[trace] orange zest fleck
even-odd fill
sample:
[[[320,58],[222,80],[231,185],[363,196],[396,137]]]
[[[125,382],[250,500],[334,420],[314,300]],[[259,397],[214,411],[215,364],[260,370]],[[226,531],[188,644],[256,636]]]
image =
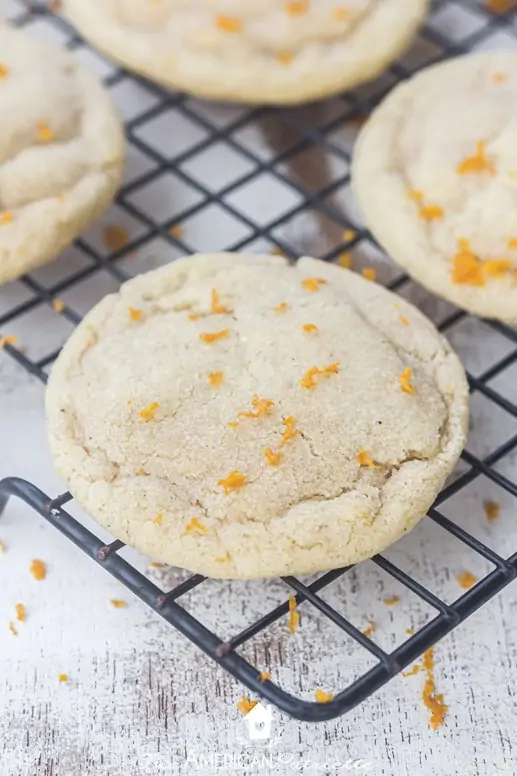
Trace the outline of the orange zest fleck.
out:
[[[58,675],[58,682],[61,683],[67,683],[69,678],[67,674],[63,673]]]
[[[219,388],[224,380],[224,376],[223,372],[218,370],[213,372],[208,373],[208,377],[210,385],[215,388]]]
[[[356,231],[352,229],[345,229],[342,236],[344,242],[349,242],[353,240],[357,235]]]
[[[517,238],[510,238],[508,242],[508,248],[512,250],[513,250],[517,249]]]
[[[26,620],[26,611],[25,606],[21,603],[17,603],[15,607],[16,614],[17,618],[17,620],[22,622]]]
[[[483,286],[485,282],[482,269],[482,264],[472,252],[469,241],[465,239],[459,239],[459,252],[453,257],[452,264],[452,273],[451,278],[453,283],[458,284],[464,284],[478,286]]]
[[[9,630],[11,634],[15,637],[17,637],[18,636],[18,632],[15,627],[13,623],[13,622],[10,621],[9,624]]]
[[[517,6],[517,0],[485,0],[485,8],[490,12],[496,14],[503,14],[515,9]]]
[[[283,420],[283,424],[285,427],[282,437],[280,446],[283,447],[289,440],[294,438],[299,435],[299,431],[295,429],[296,421],[293,416],[289,416]]]
[[[501,72],[497,72],[492,75],[492,82],[498,84],[505,82],[507,79],[507,75]]]
[[[457,576],[457,578],[460,585],[463,589],[469,589],[474,586],[477,581],[477,577],[475,577],[470,571],[466,571]]]
[[[216,289],[212,289],[211,296],[211,314],[224,314],[232,312],[225,305],[220,304],[219,297],[218,293]]]
[[[352,255],[348,252],[343,252],[338,255],[338,264],[343,268],[350,269],[352,262]]]
[[[194,321],[198,320],[201,316],[200,314],[192,313],[188,315],[189,320]]]
[[[337,21],[347,21],[350,17],[350,9],[345,6],[339,6],[334,8],[332,12],[332,18]]]
[[[17,341],[17,337],[14,335],[6,335],[8,336],[0,337],[0,351],[7,345],[14,345]]]
[[[339,373],[339,362],[335,362],[327,366],[322,367],[321,369],[317,367],[313,367],[308,370],[305,375],[300,381],[301,386],[307,389],[311,389],[315,387],[317,379],[322,376]]]
[[[216,26],[221,30],[225,32],[231,33],[235,33],[240,31],[242,27],[242,23],[240,19],[232,16],[222,15],[218,15],[215,20]]]
[[[54,138],[54,133],[50,127],[45,123],[40,123],[37,128],[37,135],[39,142],[44,143],[51,142]]]
[[[285,255],[283,250],[279,247],[274,246],[269,250],[270,255],[283,256]]]
[[[376,465],[367,452],[362,448],[357,454],[356,458],[360,466],[366,466],[372,469],[379,469],[380,467]]]
[[[311,333],[318,333],[319,331],[318,327],[314,324],[309,323],[303,325],[303,331],[310,334]]]
[[[482,263],[482,270],[483,274],[487,277],[495,277],[504,275],[511,267],[511,261],[502,259],[488,259]]]
[[[124,608],[128,605],[127,604],[124,600],[116,599],[111,599],[109,603],[115,608]]]
[[[487,171],[493,176],[495,173],[495,169],[492,163],[487,159],[485,151],[485,142],[481,140],[476,143],[476,153],[464,159],[457,167],[457,172],[461,175],[476,174]]]
[[[242,712],[242,714],[246,715],[260,702],[255,700],[249,700],[246,696],[242,696],[240,701],[237,704],[238,710]]]
[[[154,561],[149,563],[149,567],[152,568],[162,568],[166,565],[163,563]]]
[[[239,426],[239,422],[237,421],[231,421],[227,423],[230,428],[236,428]]]
[[[229,329],[224,329],[217,332],[209,333],[201,333],[199,336],[200,340],[208,344],[210,344],[219,340],[227,338],[229,335]]]
[[[179,224],[174,224],[168,230],[170,235],[176,238],[181,238],[183,234],[183,227]]]
[[[0,215],[0,224],[6,224],[11,222],[14,220],[14,216],[12,212],[10,211],[3,211]]]
[[[0,79],[2,79],[8,76],[9,74],[9,69],[2,63],[0,63]]]
[[[61,313],[64,309],[65,305],[64,301],[58,298],[56,298],[52,300],[52,306],[53,310],[57,313]]]
[[[280,462],[282,455],[280,452],[275,452],[270,448],[266,448],[264,452],[265,457],[269,466],[277,466]]]
[[[499,519],[501,510],[500,504],[497,502],[488,500],[483,502],[483,508],[485,512],[486,518],[489,522],[493,522]]]
[[[274,406],[276,403],[270,400],[261,398],[255,394],[252,400],[252,405],[255,409],[255,411],[238,412],[238,416],[241,417],[256,419],[262,417],[270,412],[270,408]]]
[[[366,267],[361,271],[362,277],[369,281],[375,281],[376,279],[377,274],[375,268],[371,267]]]
[[[300,619],[300,615],[298,611],[295,597],[291,595],[289,598],[289,616],[288,627],[291,634],[294,634],[299,624]]]
[[[406,326],[409,325],[409,321],[407,317],[401,314],[399,314],[398,318],[401,323]]]
[[[46,577],[46,566],[44,562],[40,560],[36,559],[32,561],[29,569],[31,573],[35,580],[40,581],[44,580]]]
[[[270,672],[264,671],[259,674],[259,681],[263,682],[266,681],[270,680],[271,676]]]
[[[394,595],[389,598],[385,599],[384,599],[383,603],[387,606],[390,606],[394,605],[400,601],[400,599],[398,595]]]
[[[436,689],[433,670],[434,670],[434,656],[433,649],[429,648],[423,655],[423,667],[426,672],[426,680],[423,691],[422,696],[425,706],[431,713],[429,724],[433,730],[437,730],[444,722],[448,707],[444,702],[443,698],[443,694],[437,694]]]
[[[413,628],[406,628],[405,631],[406,634],[410,636],[414,635],[414,632]]]
[[[423,666],[420,664],[416,663],[411,669],[407,671],[402,673],[403,678],[404,677],[409,677],[417,674],[422,670]]]
[[[415,189],[413,189],[408,191],[408,196],[410,199],[414,199],[415,201],[419,202],[423,201],[424,197],[423,191]]]
[[[102,236],[106,247],[111,251],[118,251],[124,248],[129,241],[129,234],[125,228],[116,224],[105,225],[102,231]]]
[[[282,51],[277,53],[276,58],[280,64],[287,65],[291,63],[294,57],[293,53],[289,51]]]
[[[327,703],[333,700],[334,696],[333,692],[325,692],[323,689],[319,688],[315,692],[314,697],[318,703]]]
[[[153,524],[158,525],[162,525],[163,521],[163,513],[158,513],[153,519]]]
[[[147,422],[154,419],[156,412],[159,408],[160,405],[156,402],[153,402],[139,412],[139,418]]]
[[[285,3],[285,10],[288,14],[293,15],[300,15],[305,14],[308,10],[309,4],[308,0],[292,0]]]
[[[143,316],[144,314],[142,310],[136,309],[132,307],[129,307],[128,310],[131,320],[136,322],[140,320]]]
[[[415,393],[415,389],[413,385],[411,385],[410,381],[412,377],[412,371],[410,368],[406,368],[399,377],[399,380],[402,391],[411,395]]]
[[[287,311],[289,309],[289,305],[287,302],[283,302],[273,308],[275,312],[279,313],[283,313]]]
[[[243,474],[236,470],[232,470],[229,475],[225,478],[220,479],[217,483],[220,487],[224,488],[226,494],[228,495],[230,491],[240,489],[246,485],[247,476]]]
[[[367,628],[362,632],[364,636],[368,637],[369,639],[373,633],[376,629],[376,625],[375,622],[371,621],[370,622]]]
[[[443,210],[440,206],[436,205],[428,205],[420,208],[419,212],[419,216],[425,220],[429,221],[438,219],[443,218],[444,214]]]
[[[189,522],[185,527],[185,533],[202,533],[207,531],[206,527],[201,523],[197,517],[192,517]]]
[[[302,287],[306,290],[312,293],[318,291],[321,285],[327,284],[327,280],[320,278],[305,278],[302,282]]]

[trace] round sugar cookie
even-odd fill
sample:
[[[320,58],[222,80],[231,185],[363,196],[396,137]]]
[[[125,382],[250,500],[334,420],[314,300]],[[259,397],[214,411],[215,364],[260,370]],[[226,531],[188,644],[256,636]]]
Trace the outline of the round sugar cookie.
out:
[[[111,533],[152,558],[213,577],[249,578],[313,572],[358,562],[377,553],[410,530],[428,510],[465,444],[469,395],[462,365],[447,343],[426,318],[410,304],[352,272],[306,257],[291,265],[279,257],[217,254],[185,258],[132,280],[97,305],[73,333],[53,368],[47,395],[49,437],[56,466],[76,500]]]
[[[202,97],[248,103],[297,103],[315,99],[352,88],[377,76],[406,49],[426,14],[429,0],[336,0],[194,0],[124,0],[63,0],[63,13],[90,42],[128,68],[170,87],[187,91]]]
[[[0,22],[0,283],[7,282],[51,260],[107,207],[120,183],[123,169],[124,141],[121,125],[115,109],[107,93],[95,77],[78,65],[70,53],[39,41]]]
[[[497,51],[463,56],[425,70],[395,89],[373,114],[364,127],[357,143],[353,168],[353,186],[367,225],[384,248],[414,279],[445,299],[476,314],[517,323],[517,53]]]

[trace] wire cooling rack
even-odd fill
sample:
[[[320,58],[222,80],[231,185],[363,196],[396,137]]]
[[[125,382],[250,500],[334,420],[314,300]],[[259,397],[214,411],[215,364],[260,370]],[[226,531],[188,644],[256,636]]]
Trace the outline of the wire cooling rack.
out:
[[[55,17],[43,6],[8,0],[8,13],[16,25],[70,49],[79,60],[102,76],[122,110],[126,123],[129,159],[125,182],[111,215],[129,234],[108,250],[100,237],[102,225],[86,233],[56,262],[4,288],[0,313],[0,334],[11,334],[31,313],[48,310],[68,327],[55,334],[59,342],[50,351],[33,355],[30,326],[23,329],[23,347],[5,344],[4,353],[43,383],[64,339],[86,310],[77,289],[88,282],[94,293],[87,306],[136,273],[197,250],[278,251],[294,258],[305,252],[333,262],[346,251],[355,269],[373,264],[381,282],[418,303],[453,341],[459,327],[481,326],[496,344],[489,345],[490,361],[467,363],[471,392],[503,416],[504,435],[489,447],[468,444],[455,479],[444,488],[428,517],[438,529],[469,547],[483,566],[494,567],[476,585],[449,603],[386,557],[375,556],[373,563],[432,608],[433,618],[394,649],[386,651],[327,602],[321,593],[351,569],[342,567],[308,583],[289,576],[283,580],[298,602],[314,607],[326,621],[342,630],[373,658],[375,664],[324,704],[308,701],[286,691],[272,681],[260,682],[260,670],[241,655],[239,649],[289,612],[287,599],[231,638],[222,639],[182,606],[182,598],[205,582],[201,575],[191,576],[172,589],[162,589],[120,555],[124,545],[119,540],[106,544],[63,509],[73,499],[68,493],[52,499],[31,483],[14,477],[0,481],[0,514],[12,495],[27,504],[243,684],[290,715],[301,720],[322,721],[341,715],[369,696],[508,584],[517,575],[517,552],[497,552],[440,511],[442,506],[482,476],[499,488],[515,511],[517,493],[516,452],[517,433],[511,433],[517,414],[517,395],[508,395],[504,385],[516,384],[517,330],[494,321],[479,321],[426,294],[389,262],[362,226],[349,193],[349,167],[354,140],[361,122],[393,84],[426,65],[469,50],[517,46],[517,13],[491,14],[476,0],[437,0],[412,50],[373,84],[317,105],[291,109],[249,108],[202,103],[182,94],[173,94],[117,68],[90,49],[61,18]]]

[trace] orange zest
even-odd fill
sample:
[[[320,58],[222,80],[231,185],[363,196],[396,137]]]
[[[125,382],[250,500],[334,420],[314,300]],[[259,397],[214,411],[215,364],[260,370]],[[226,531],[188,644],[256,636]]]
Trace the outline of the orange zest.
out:
[[[224,314],[232,312],[225,305],[220,304],[219,297],[217,290],[214,288],[211,293],[211,314]]]
[[[289,616],[288,627],[291,634],[294,634],[299,624],[300,619],[300,615],[298,611],[295,597],[291,595],[289,598]]]
[[[247,476],[243,474],[236,470],[232,470],[229,475],[225,478],[220,479],[217,483],[220,487],[224,488],[226,494],[228,495],[230,491],[240,489],[246,485]]]
[[[168,231],[170,235],[176,238],[181,238],[183,234],[183,227],[179,224],[175,224],[170,227]]]
[[[459,250],[452,260],[452,273],[451,278],[453,283],[479,286],[483,286],[485,282],[482,268],[482,264],[476,256],[472,252],[469,241],[465,239],[459,239]]]
[[[242,27],[242,23],[240,19],[232,16],[222,15],[218,15],[215,20],[216,26],[221,30],[225,32],[231,33],[235,33],[240,31]]]
[[[341,252],[338,257],[338,264],[343,268],[350,269],[352,262],[352,255],[348,252]]]
[[[110,251],[118,251],[125,247],[129,241],[129,234],[125,228],[116,224],[105,225],[102,231],[102,234],[105,245]]]
[[[431,713],[429,724],[433,730],[437,730],[444,722],[448,707],[444,702],[442,693],[437,695],[434,676],[434,655],[432,647],[426,651],[423,656],[423,667],[426,672],[426,680],[423,691],[422,696],[425,706]]]
[[[18,637],[18,632],[15,627],[13,623],[14,622],[9,622],[9,630],[11,634],[15,637]]]
[[[163,513],[158,513],[153,519],[153,524],[158,525],[162,525],[163,521]]]
[[[322,367],[321,369],[315,366],[309,369],[300,381],[301,386],[307,389],[315,388],[317,379],[321,376],[339,373],[339,362],[335,362],[327,366]]]
[[[443,210],[440,206],[436,205],[428,205],[420,208],[419,212],[419,216],[425,220],[429,221],[438,219],[443,218],[444,214]]]
[[[362,277],[369,281],[375,281],[377,276],[377,274],[375,268],[371,267],[366,267],[361,271]]]
[[[309,4],[308,0],[292,0],[285,3],[285,10],[288,14],[293,15],[300,15],[305,14],[308,10]]]
[[[21,603],[17,603],[15,607],[16,614],[17,618],[18,621],[22,621],[22,622],[26,620],[26,611],[25,606]]]
[[[58,675],[58,682],[61,683],[67,683],[69,678],[67,674],[63,673]]]
[[[511,250],[517,249],[517,238],[510,238],[508,242],[508,248]]]
[[[227,338],[229,335],[229,329],[224,329],[218,332],[208,333],[201,333],[199,336],[200,340],[208,344],[210,344],[219,340]]]
[[[264,671],[259,674],[259,681],[263,682],[266,681],[270,680],[271,676],[270,672]]]
[[[266,448],[264,452],[265,457],[269,466],[277,466],[280,462],[282,455],[280,452],[275,452],[270,448]]]
[[[416,663],[411,669],[405,672],[403,672],[402,676],[405,677],[409,677],[417,674],[422,670],[423,666],[420,664]]]
[[[242,696],[240,701],[237,704],[238,710],[242,712],[242,714],[246,715],[260,702],[255,700],[249,700],[246,696]]]
[[[0,215],[0,224],[6,224],[11,222],[14,220],[14,216],[12,212],[10,211],[3,211]]]
[[[345,229],[342,236],[343,237],[343,241],[348,242],[352,241],[357,235],[356,231],[352,229]]]
[[[319,331],[318,327],[314,324],[309,323],[303,325],[303,331],[310,334],[311,333],[318,333]]]
[[[299,435],[299,431],[295,429],[296,421],[292,415],[282,421],[285,428],[282,437],[280,446],[283,447],[291,439],[293,439]]]
[[[413,373],[410,368],[406,368],[400,376],[399,375],[399,380],[402,391],[411,395],[415,393],[415,388],[410,382]]]
[[[287,65],[291,63],[294,57],[293,53],[289,51],[283,51],[277,53],[276,58],[280,64]]]
[[[410,636],[414,635],[414,632],[413,628],[406,628],[405,631],[406,634]]]
[[[128,308],[129,315],[132,321],[140,321],[143,316],[143,311],[132,307]]]
[[[64,309],[65,305],[64,301],[58,298],[55,298],[52,302],[52,306],[53,310],[57,313],[61,313]]]
[[[505,82],[507,79],[507,75],[501,72],[497,72],[492,75],[492,82],[498,84]]]
[[[368,467],[372,469],[379,469],[380,467],[374,463],[374,462],[365,450],[361,449],[357,454],[356,458],[360,466],[364,466]]]
[[[512,265],[510,260],[498,259],[488,259],[482,263],[482,270],[483,274],[487,277],[495,277],[503,275],[510,269]]]
[[[470,571],[466,571],[457,576],[457,578],[460,585],[463,589],[469,589],[474,586],[477,581],[477,577],[475,577]]]
[[[270,408],[274,406],[276,403],[270,400],[261,398],[255,394],[252,400],[252,405],[255,409],[255,411],[238,412],[238,416],[241,417],[256,419],[262,417],[270,412]]]
[[[483,507],[485,512],[486,518],[489,522],[493,522],[499,519],[501,510],[500,504],[497,502],[488,500],[483,502]]]
[[[321,285],[325,285],[328,281],[322,278],[314,278],[305,278],[302,282],[302,287],[306,290],[312,293],[318,291]]]
[[[151,402],[146,408],[142,409],[139,413],[139,418],[147,422],[154,419],[156,412],[160,406],[157,402]]]
[[[32,561],[29,569],[31,573],[35,580],[39,581],[43,581],[46,577],[46,566],[44,562],[40,560],[36,559]]]
[[[109,603],[115,608],[124,608],[128,605],[127,604],[124,600],[116,599],[111,599]]]
[[[50,127],[45,123],[40,123],[37,128],[37,135],[39,142],[44,143],[51,142],[54,138],[54,133]]]
[[[315,692],[314,697],[318,703],[327,703],[333,700],[334,696],[333,692],[325,692],[323,689],[319,688]]]
[[[2,79],[8,76],[9,74],[9,69],[2,63],[0,63],[0,79]]]
[[[390,606],[394,605],[400,601],[400,599],[398,595],[394,595],[391,597],[386,599],[385,598],[383,602],[386,606]]]
[[[163,563],[154,561],[149,563],[149,567],[152,568],[162,568],[166,565]]]
[[[279,313],[283,313],[286,312],[289,308],[289,304],[285,302],[280,303],[280,304],[273,308],[275,312]]]
[[[187,533],[202,533],[207,531],[206,527],[201,523],[197,517],[192,517],[187,525],[186,524],[185,531]]]
[[[8,336],[0,337],[0,351],[7,345],[14,345],[17,341],[17,337],[14,335],[6,335]]]
[[[210,385],[215,388],[219,388],[224,380],[224,373],[218,370],[213,372],[208,373],[208,377]]]
[[[457,171],[460,175],[475,174],[487,171],[492,175],[495,175],[495,169],[492,163],[487,159],[485,151],[485,142],[481,140],[476,143],[476,153],[464,159],[457,167]]]
[[[364,636],[368,637],[369,639],[373,633],[376,629],[376,625],[375,622],[371,621],[370,622],[367,628],[362,632]]]
[[[496,14],[503,14],[515,9],[517,6],[517,0],[485,0],[485,8],[490,12]]]

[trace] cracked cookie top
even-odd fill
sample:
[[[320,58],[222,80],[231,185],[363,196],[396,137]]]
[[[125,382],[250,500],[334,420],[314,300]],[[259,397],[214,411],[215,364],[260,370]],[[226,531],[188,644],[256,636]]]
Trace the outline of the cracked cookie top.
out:
[[[517,86],[517,53],[497,51],[463,56],[423,71],[391,92],[365,125],[358,141],[354,163],[354,187],[367,223],[386,250],[420,282],[444,298],[479,315],[517,322]]]
[[[124,155],[124,142],[120,122],[108,94],[93,76],[77,64],[70,53],[39,41],[0,22],[0,283],[12,279],[56,256],[79,232],[107,206],[120,182]]]
[[[190,91],[201,96],[249,102],[296,102],[312,99],[350,88],[376,76],[406,48],[427,10],[428,0],[326,0],[154,0],[62,0],[63,12],[79,30],[97,46],[129,67],[169,86]]]
[[[126,283],[118,294],[106,297],[83,321],[67,343],[52,372],[47,398],[50,439],[57,466],[77,500],[116,536],[157,559],[213,576],[249,577],[308,572],[337,566],[369,557],[403,534],[427,511],[464,445],[468,395],[462,366],[432,324],[404,300],[350,272],[306,257],[291,266],[281,258],[220,254],[186,258]]]

